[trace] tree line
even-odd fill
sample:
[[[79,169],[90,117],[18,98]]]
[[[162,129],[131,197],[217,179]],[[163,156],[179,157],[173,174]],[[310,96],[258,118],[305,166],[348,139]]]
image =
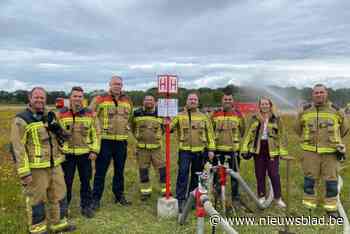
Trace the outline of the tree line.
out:
[[[307,87],[302,88],[290,87],[267,86],[263,87],[250,87],[230,85],[225,87],[213,88],[206,87],[195,89],[180,88],[178,94],[171,98],[178,98],[179,106],[185,106],[187,95],[192,92],[196,92],[199,96],[201,106],[206,106],[215,107],[220,105],[223,93],[229,93],[233,95],[236,101],[243,102],[256,102],[260,96],[266,96],[272,98],[279,108],[288,108],[290,109],[296,107],[303,102],[307,102],[311,100],[311,88]],[[13,92],[0,91],[0,104],[23,104],[27,103],[28,90],[17,90]],[[332,102],[341,107],[344,107],[350,100],[350,88],[333,89],[329,88],[329,97]],[[135,106],[140,106],[145,95],[150,94],[160,98],[165,97],[157,93],[157,88],[151,88],[144,91],[138,90],[125,92],[131,99]],[[62,91],[49,91],[47,95],[47,100],[48,104],[54,104],[56,99],[60,97],[67,98],[69,93]],[[85,94],[87,99],[89,100],[94,96],[103,92],[103,90],[95,90]]]

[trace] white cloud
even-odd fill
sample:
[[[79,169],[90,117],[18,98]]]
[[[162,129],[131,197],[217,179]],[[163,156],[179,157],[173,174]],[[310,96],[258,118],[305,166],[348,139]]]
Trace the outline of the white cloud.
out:
[[[28,83],[17,80],[3,79],[0,78],[0,86],[1,86],[3,90],[12,91],[19,90],[23,90],[30,89],[30,85]]]
[[[151,69],[155,66],[152,64],[135,64],[133,65],[129,65],[129,68],[132,69]]]
[[[63,69],[65,70],[73,68],[73,66],[71,65],[63,64],[47,63],[41,63],[37,64],[37,67],[44,70],[56,70],[61,69],[59,70]]]

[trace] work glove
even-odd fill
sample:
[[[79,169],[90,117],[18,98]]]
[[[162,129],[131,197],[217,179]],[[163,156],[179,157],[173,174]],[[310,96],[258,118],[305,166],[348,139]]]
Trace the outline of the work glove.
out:
[[[249,152],[245,153],[241,153],[242,158],[246,160],[250,160],[253,156],[253,154]]]
[[[209,161],[212,161],[215,155],[214,152],[210,151],[208,153],[208,157]]]
[[[337,160],[341,162],[345,161],[346,159],[346,149],[344,144],[337,144],[336,147],[336,152]]]
[[[54,112],[50,111],[47,116],[48,130],[54,134],[56,134],[55,135],[60,146],[62,146],[65,140],[66,142],[70,136],[71,135],[67,133],[69,132],[64,131],[60,124],[59,124],[55,114]]]

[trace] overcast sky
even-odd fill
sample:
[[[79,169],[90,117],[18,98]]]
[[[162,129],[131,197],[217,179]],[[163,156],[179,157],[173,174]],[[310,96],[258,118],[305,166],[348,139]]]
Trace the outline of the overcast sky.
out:
[[[156,75],[164,73],[178,74],[182,87],[220,87],[228,84],[247,85],[311,86],[316,82],[323,82],[334,88],[350,87],[350,0],[178,0],[49,0],[23,0],[19,1],[0,0],[0,89],[6,90],[27,89],[36,85],[41,85],[51,90],[68,90],[73,85],[81,85],[88,90],[101,89],[105,88],[112,73],[123,76],[127,90],[145,89],[156,85]]]

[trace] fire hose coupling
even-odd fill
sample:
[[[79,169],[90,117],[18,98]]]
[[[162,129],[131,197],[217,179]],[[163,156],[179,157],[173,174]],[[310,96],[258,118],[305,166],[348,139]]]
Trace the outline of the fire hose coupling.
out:
[[[208,196],[206,195],[202,195],[200,198],[200,200],[203,205],[207,202],[210,201]]]
[[[199,184],[198,188],[203,194],[206,193],[207,193],[208,189],[209,176],[207,172],[196,172],[196,173],[198,177],[198,186]]]
[[[337,144],[336,147],[336,152],[337,160],[341,162],[345,161],[346,159],[346,148],[344,144]]]
[[[201,200],[201,196],[205,194],[206,193],[202,193],[199,189],[196,189],[195,193],[196,209],[196,217],[204,217],[206,216],[206,212],[204,208]]]

